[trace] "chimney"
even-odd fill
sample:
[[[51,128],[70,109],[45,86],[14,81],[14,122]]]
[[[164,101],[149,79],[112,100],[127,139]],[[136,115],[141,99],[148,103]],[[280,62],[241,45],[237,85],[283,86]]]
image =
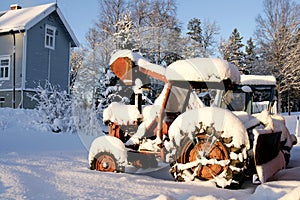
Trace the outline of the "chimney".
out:
[[[17,10],[23,8],[17,4],[13,4],[11,5],[10,6],[10,10]]]

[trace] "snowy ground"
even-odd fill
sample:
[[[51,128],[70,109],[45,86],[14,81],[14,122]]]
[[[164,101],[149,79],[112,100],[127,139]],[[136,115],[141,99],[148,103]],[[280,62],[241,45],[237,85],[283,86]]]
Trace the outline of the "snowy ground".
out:
[[[165,168],[147,175],[141,175],[114,173],[103,173],[89,170],[87,160],[88,152],[77,135],[64,133],[58,134],[42,131],[40,127],[34,123],[35,114],[31,111],[27,110],[15,110],[0,108],[0,199],[136,199],[153,199],[162,200],[185,199],[195,200],[200,199],[253,199],[257,200],[262,199],[300,199],[300,144],[294,147],[289,168],[281,171],[274,176],[273,181],[257,186],[252,185],[250,182],[246,182],[241,190],[229,190],[216,188],[214,184],[210,182],[179,183],[172,181]],[[296,116],[286,116],[288,126],[294,134],[296,125]]]

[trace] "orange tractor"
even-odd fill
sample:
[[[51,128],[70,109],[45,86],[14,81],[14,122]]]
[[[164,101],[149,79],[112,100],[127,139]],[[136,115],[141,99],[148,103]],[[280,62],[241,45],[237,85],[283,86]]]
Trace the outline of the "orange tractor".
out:
[[[254,114],[247,112],[246,106],[239,110],[234,110],[232,103],[235,97],[236,91],[249,95],[252,91],[248,85],[240,85],[241,78],[240,73],[236,67],[226,61],[214,58],[197,58],[177,61],[171,64],[166,68],[149,62],[138,53],[127,50],[119,50],[111,56],[110,67],[125,85],[132,85],[135,97],[135,105],[129,105],[113,102],[103,111],[103,119],[108,128],[108,135],[100,136],[92,142],[89,153],[89,163],[91,169],[109,172],[140,172],[152,170],[166,165],[170,166],[170,172],[176,181],[209,180],[215,181],[216,185],[223,188],[240,187],[245,178],[257,174],[260,182],[264,182],[279,170],[287,166],[292,146],[297,142],[295,136],[290,134],[282,116],[272,114],[267,110]],[[153,105],[142,105],[142,91],[148,83],[149,77],[156,79],[164,83],[164,88],[156,99]],[[210,94],[209,106],[205,105],[199,97],[205,92]]]

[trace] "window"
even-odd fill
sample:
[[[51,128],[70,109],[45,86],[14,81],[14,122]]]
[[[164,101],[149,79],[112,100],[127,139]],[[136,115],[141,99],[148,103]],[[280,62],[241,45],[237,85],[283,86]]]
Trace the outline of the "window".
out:
[[[5,97],[0,97],[0,103],[5,103]]]
[[[0,80],[9,80],[10,74],[10,56],[0,56]]]
[[[52,26],[48,25],[46,25],[45,30],[45,47],[48,48],[53,49],[54,51],[55,47],[55,40],[56,28]]]

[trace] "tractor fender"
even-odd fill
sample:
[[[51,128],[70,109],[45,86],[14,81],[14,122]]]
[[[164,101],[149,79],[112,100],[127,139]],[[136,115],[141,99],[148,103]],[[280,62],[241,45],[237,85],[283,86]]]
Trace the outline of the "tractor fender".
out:
[[[190,138],[193,138],[192,134],[196,127],[200,127],[200,122],[206,126],[210,126],[213,125],[216,130],[224,132],[220,135],[224,138],[232,138],[232,142],[228,146],[239,147],[243,144],[248,150],[250,147],[249,139],[245,127],[238,117],[228,110],[216,107],[204,107],[196,109],[187,111],[178,116],[171,125],[169,129],[169,139],[175,141],[176,145],[180,145],[180,140],[188,134]]]
[[[115,137],[109,136],[99,136],[101,137],[97,137],[92,143],[90,148],[88,158],[90,166],[91,165],[96,156],[100,153],[104,153],[103,152],[112,154],[115,158],[116,160],[119,165],[124,166],[127,164],[127,152],[124,143],[119,139]]]

